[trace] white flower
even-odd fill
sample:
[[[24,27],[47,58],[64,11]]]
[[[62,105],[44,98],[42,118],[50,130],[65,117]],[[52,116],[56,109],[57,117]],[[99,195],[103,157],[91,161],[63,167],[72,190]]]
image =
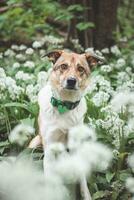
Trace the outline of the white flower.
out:
[[[26,59],[26,57],[22,54],[17,54],[16,57],[17,60],[21,61],[25,61]]]
[[[4,69],[0,67],[0,78],[5,78],[6,76],[6,74]]]
[[[27,49],[27,46],[22,44],[21,46],[20,44],[19,50],[22,51]]]
[[[32,61],[27,61],[24,63],[24,67],[26,67],[31,68],[31,69],[35,67],[35,63]]]
[[[125,69],[128,74],[131,74],[132,72],[132,68],[130,67],[126,67]]]
[[[48,162],[52,161],[56,161],[57,158],[58,160],[58,157],[62,155],[62,152],[64,154],[66,150],[64,144],[63,144],[59,142],[55,142],[55,143],[50,144],[47,149],[46,155],[47,159],[50,159],[46,161],[48,161]]]
[[[45,43],[47,43],[57,45],[63,43],[64,39],[62,38],[60,38],[60,39],[51,35],[48,36],[47,34],[43,39],[42,37],[42,42]]]
[[[20,63],[19,62],[15,62],[12,67],[15,69],[20,68]]]
[[[0,59],[4,58],[3,57],[3,53],[0,53]]]
[[[32,47],[36,49],[42,47],[42,46],[41,42],[37,41],[35,41],[34,43],[33,41]]]
[[[94,48],[92,47],[88,48],[84,51],[88,53],[93,53],[91,54],[95,53]]]
[[[26,89],[26,94],[32,103],[36,103],[38,98],[37,96],[38,90],[39,89],[37,84],[36,86],[35,86],[31,84],[27,86]]]
[[[14,51],[18,51],[19,50],[19,46],[17,45],[11,45],[11,49],[16,50]]]
[[[128,105],[134,104],[134,93],[130,93],[130,92],[125,91],[123,92],[117,93],[113,98],[111,101],[111,105],[112,105],[114,111],[119,112],[121,112],[124,107]],[[133,113],[133,110],[132,111]]]
[[[101,57],[103,57],[102,52],[98,50],[95,50],[96,55],[97,55]]]
[[[61,158],[60,156],[58,160],[58,161],[53,163],[53,166],[56,166],[52,169],[57,175],[61,176],[66,183],[74,183],[81,179],[83,176],[87,176],[91,175],[91,171],[94,170],[104,170],[107,168],[110,161],[112,157],[111,151],[103,145],[100,144],[96,142],[83,142],[83,144],[81,144],[81,147],[76,149],[76,151],[72,151],[72,154],[70,151],[70,154],[62,154]]]
[[[102,91],[100,91],[94,95],[92,99],[93,103],[98,107],[106,105],[104,104],[107,103],[110,97],[111,96],[107,93]]]
[[[68,144],[69,149],[73,149],[80,148],[81,144],[81,143],[86,142],[92,140],[90,141],[94,141],[96,140],[96,136],[94,130],[90,128],[85,125],[80,125],[76,126],[74,128],[70,129],[69,133]]]
[[[118,72],[117,77],[117,86],[121,85],[125,82],[129,81],[130,79],[130,75],[129,77],[128,73],[121,71],[122,72]]]
[[[27,55],[32,55],[34,52],[35,51],[31,48],[27,48],[25,52]]]
[[[29,138],[30,137],[34,134],[34,130],[33,127],[27,125],[21,124],[20,124],[16,126],[11,132],[9,136],[9,139],[11,143],[15,143],[21,146],[23,146],[27,141]]]
[[[134,152],[128,159],[129,166],[134,170]]]
[[[126,186],[132,194],[133,192],[134,194],[134,178],[130,177],[128,179],[127,177]]]
[[[16,54],[15,53],[13,50],[9,49],[4,52],[4,56],[12,57]]]
[[[44,56],[46,52],[44,49],[41,49],[39,52],[41,56]]]
[[[119,69],[125,66],[126,65],[126,61],[122,58],[119,58],[117,61],[116,66],[115,64],[115,68]]]
[[[122,85],[119,80],[118,82],[117,80],[118,85],[116,89],[116,92],[120,93],[121,92],[127,91],[128,92],[132,92],[134,87],[134,84],[131,80],[123,82],[123,79],[122,81]],[[126,78],[127,78],[127,77],[126,76]]]
[[[117,56],[120,56],[121,54],[121,53],[118,47],[116,45],[111,47],[111,52]]]
[[[15,76],[15,77],[17,80],[21,80],[26,81],[31,80],[35,77],[31,74],[25,73],[22,71],[18,71]]]
[[[7,89],[9,93],[11,99],[13,100],[18,99],[20,95],[24,92],[24,88],[20,88],[22,87],[16,85],[16,81],[10,77],[6,77],[6,80],[5,81]]]
[[[111,72],[112,71],[112,67],[109,65],[102,65],[101,67],[101,71],[104,72]]]
[[[110,53],[108,48],[105,48],[100,51],[105,54],[109,54]]]
[[[5,78],[0,78],[0,92],[5,90],[6,88]],[[3,95],[1,94],[2,95],[1,97],[1,99]]]
[[[37,84],[38,84],[40,89],[46,84],[48,77],[48,73],[44,71],[42,71],[38,73]]]

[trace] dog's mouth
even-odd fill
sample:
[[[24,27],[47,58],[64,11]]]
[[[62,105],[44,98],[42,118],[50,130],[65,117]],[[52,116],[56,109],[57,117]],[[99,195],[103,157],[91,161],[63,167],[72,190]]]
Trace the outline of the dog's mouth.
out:
[[[74,91],[78,90],[78,88],[70,86],[68,86],[64,87],[65,90],[69,90]]]

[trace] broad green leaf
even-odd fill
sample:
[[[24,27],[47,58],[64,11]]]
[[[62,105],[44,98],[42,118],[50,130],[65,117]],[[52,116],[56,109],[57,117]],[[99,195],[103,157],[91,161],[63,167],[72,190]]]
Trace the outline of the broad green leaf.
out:
[[[95,27],[94,23],[90,22],[81,22],[77,24],[76,27],[78,30],[83,31],[89,28],[94,28]]]
[[[109,184],[113,178],[115,174],[116,173],[112,173],[108,171],[106,174],[106,178],[108,182]]]
[[[108,196],[108,191],[97,191],[97,192],[93,194],[93,200],[100,199],[104,197]]]

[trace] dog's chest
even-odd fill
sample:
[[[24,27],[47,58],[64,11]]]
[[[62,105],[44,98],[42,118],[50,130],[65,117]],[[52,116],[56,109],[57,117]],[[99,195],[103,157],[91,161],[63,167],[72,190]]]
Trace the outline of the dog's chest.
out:
[[[53,107],[50,102],[50,100],[52,96],[52,94],[50,86],[48,85],[40,91],[39,96],[39,101],[40,112],[39,116],[40,120],[39,124],[41,133],[43,137],[48,138],[50,138],[50,135],[59,130],[64,134],[65,133],[71,128],[79,124],[82,124],[83,122],[84,115],[86,111],[86,103],[84,98],[82,98],[78,106],[74,109],[66,112],[62,114],[58,112],[57,108]]]

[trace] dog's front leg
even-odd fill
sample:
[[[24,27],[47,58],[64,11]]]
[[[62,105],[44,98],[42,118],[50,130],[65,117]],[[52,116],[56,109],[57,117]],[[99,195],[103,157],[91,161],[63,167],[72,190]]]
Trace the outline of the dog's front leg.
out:
[[[88,188],[87,181],[85,176],[83,176],[80,182],[80,187],[82,198],[84,200],[92,200],[91,195]]]

